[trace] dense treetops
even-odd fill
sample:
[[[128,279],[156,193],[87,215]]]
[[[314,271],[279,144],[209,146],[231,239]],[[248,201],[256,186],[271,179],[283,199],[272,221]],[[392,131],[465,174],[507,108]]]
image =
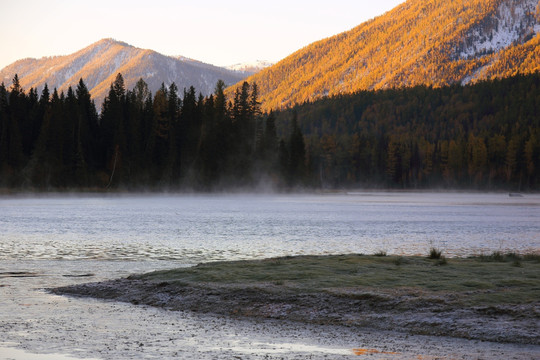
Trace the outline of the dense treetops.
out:
[[[227,99],[224,82],[218,81],[213,95],[204,98],[191,87],[180,92],[174,83],[152,94],[141,78],[131,90],[127,90],[121,73],[116,75],[99,114],[83,80],[65,93],[45,87],[40,95],[33,88],[25,93],[16,75],[9,89],[0,84],[0,186],[19,189],[180,189],[207,191],[245,187],[253,189],[263,185],[283,190],[303,186],[315,187],[442,188],[539,190],[540,183],[540,73],[485,81],[469,86],[454,85],[437,88],[423,86],[373,91],[360,91],[350,95],[333,96],[284,111],[265,113],[261,111],[258,85],[246,82]]]
[[[370,91],[360,91],[351,95],[340,95],[297,106],[291,110],[275,113],[278,124],[287,124],[293,113],[298,115],[299,126],[305,135],[308,166],[319,185],[330,187],[354,186],[410,188],[434,188],[502,189],[539,190],[540,183],[540,72],[529,75],[521,75],[499,80],[483,81],[471,86],[456,85],[437,88],[418,86],[411,88]]]
[[[540,70],[540,36],[533,31],[540,21],[540,8],[535,0],[409,0],[391,11],[344,33],[314,43],[298,51],[276,64],[247,79],[258,84],[263,110],[279,109],[330,95],[345,94],[363,90],[409,87],[417,85],[439,86],[512,76],[518,73],[530,73]],[[505,36],[515,37],[508,46],[501,44],[497,45],[497,41],[506,41]]]
[[[34,89],[25,94],[16,75],[9,90],[2,84],[0,88],[0,186],[18,188],[56,189],[69,188],[183,189],[210,190],[248,186],[252,187],[262,183],[275,187],[293,186],[304,181],[304,175],[298,172],[304,162],[303,137],[296,125],[291,128],[291,133],[278,140],[273,114],[263,116],[260,110],[257,86],[245,83],[228,102],[224,94],[225,85],[221,80],[217,83],[214,94],[206,98],[196,94],[195,88],[184,89],[181,94],[173,82],[168,88],[163,85],[153,96],[144,80],[140,79],[132,90],[126,90],[123,75],[117,74],[104,101],[99,116],[84,81],[80,80],[75,90],[69,87],[66,93],[51,92],[46,85],[40,97]]]

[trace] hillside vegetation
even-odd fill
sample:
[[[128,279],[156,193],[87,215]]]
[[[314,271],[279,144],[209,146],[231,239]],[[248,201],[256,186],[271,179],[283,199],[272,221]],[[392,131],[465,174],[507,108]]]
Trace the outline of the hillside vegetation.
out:
[[[259,88],[263,109],[277,109],[332,95],[351,93],[360,90],[395,88],[418,85],[441,86],[459,83],[465,84],[482,80],[507,77],[521,73],[529,73],[540,70],[540,9],[536,0],[409,0],[396,8],[351,30],[312,44],[298,51],[276,64],[247,79],[250,83],[256,82]],[[234,93],[234,88],[228,91]]]
[[[16,78],[9,90],[0,84],[0,186],[19,189],[105,188],[218,190],[242,187],[254,189],[259,187],[285,189],[300,187],[323,188],[363,187],[380,188],[446,188],[539,190],[540,182],[540,73],[463,85],[434,88],[419,86],[408,88],[358,92],[354,94],[331,97],[298,106],[291,110],[265,114],[261,113],[257,86],[246,83],[235,94],[234,101],[226,103],[223,82],[218,82],[215,94],[206,98],[197,95],[193,87],[180,94],[174,83],[168,88],[164,86],[153,95],[141,79],[132,90],[127,90],[119,73],[110,88],[99,115],[82,79],[76,89],[69,88],[66,94],[44,90],[40,97],[34,88],[26,94]]]
[[[504,79],[485,81],[465,86],[457,85],[435,88],[420,86],[409,88],[372,91],[360,91],[354,94],[331,97],[297,106],[290,110],[276,113],[277,124],[286,129],[288,120],[296,116],[300,127],[305,136],[307,165],[311,180],[323,187],[357,186],[411,188],[441,187],[450,188],[538,189],[540,175],[540,73],[520,75]]]

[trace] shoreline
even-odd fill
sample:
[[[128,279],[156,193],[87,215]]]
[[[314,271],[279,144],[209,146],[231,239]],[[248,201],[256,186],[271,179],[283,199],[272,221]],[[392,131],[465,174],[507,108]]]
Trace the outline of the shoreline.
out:
[[[343,255],[339,256],[304,256],[245,261],[206,263],[193,267],[131,276],[127,278],[48,289],[53,294],[104,299],[179,311],[214,314],[232,317],[285,320],[316,325],[335,325],[355,329],[391,330],[407,334],[441,336],[505,343],[540,345],[540,304],[535,291],[529,294],[522,290],[512,272],[522,277],[521,286],[530,288],[529,280],[534,281],[540,264],[538,260],[523,261],[517,266],[513,263],[450,258],[444,265],[436,260],[414,257]],[[431,288],[432,284],[422,285],[407,272],[437,273],[435,281],[439,288]],[[495,274],[493,279],[483,281],[478,275],[487,271],[490,275],[500,268],[501,274]],[[459,277],[447,283],[440,280],[445,277]],[[470,273],[470,278],[464,279],[461,270]],[[377,286],[361,285],[365,282],[377,282]],[[519,298],[511,291],[517,291],[524,298]],[[488,287],[487,282],[495,282],[495,287]],[[403,279],[396,283],[392,276]],[[420,273],[419,280],[427,275]]]
[[[379,193],[400,194],[412,194],[416,193],[421,194],[442,194],[446,193],[455,194],[499,194],[511,197],[515,195],[536,195],[540,194],[540,189],[519,190],[508,188],[495,188],[489,189],[460,187],[452,188],[442,188],[438,187],[434,188],[400,188],[356,187],[331,189],[327,188],[266,189],[263,191],[258,187],[237,188],[231,187],[231,188],[212,191],[202,191],[189,188],[154,188],[150,187],[140,188],[117,188],[111,189],[94,187],[84,188],[53,188],[49,189],[29,188],[20,188],[0,187],[0,196],[41,196],[86,195],[167,195],[243,195],[267,195],[271,194],[284,195],[311,195],[315,194],[328,195],[367,195]]]

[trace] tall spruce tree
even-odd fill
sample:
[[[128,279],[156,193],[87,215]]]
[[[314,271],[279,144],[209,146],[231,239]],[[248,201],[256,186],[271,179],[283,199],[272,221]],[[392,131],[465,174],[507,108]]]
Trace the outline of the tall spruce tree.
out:
[[[180,135],[180,120],[181,100],[178,95],[178,86],[173,82],[168,89],[168,105],[169,131],[170,134],[169,139],[169,147],[167,163],[167,169],[166,169],[169,185],[174,187],[178,186],[181,173],[181,168],[180,145],[179,141]]]
[[[10,119],[8,105],[8,92],[3,82],[0,85],[0,186],[7,186],[9,183],[8,179],[9,175],[8,170],[8,159],[10,127]]]
[[[289,171],[290,185],[294,185],[303,184],[306,178],[305,155],[305,144],[303,135],[298,125],[298,117],[296,112],[293,112],[293,116],[290,136],[288,145],[289,149]]]
[[[14,75],[13,83],[8,94],[8,102],[7,111],[5,111],[6,117],[4,123],[0,148],[5,169],[12,184],[20,184],[21,180],[18,171],[24,165],[24,153],[21,132],[24,128],[26,112],[25,103],[25,96],[17,75]]]
[[[76,181],[79,186],[89,186],[91,183],[89,172],[93,171],[97,166],[97,155],[94,150],[97,146],[98,130],[98,115],[94,103],[91,98],[88,88],[81,77],[78,84],[75,92],[76,102],[76,110],[77,122],[75,128],[75,167]]]
[[[123,158],[128,155],[127,148],[127,143],[125,133],[125,121],[124,117],[125,113],[126,97],[123,76],[119,73],[116,77],[115,81],[111,84],[109,92],[102,105],[102,110],[100,120],[102,150],[101,155],[102,160],[105,165],[105,169],[109,175],[108,187],[122,182],[122,178],[128,174],[130,169],[124,169],[124,163],[129,165],[129,159]]]
[[[167,90],[163,87],[156,92],[153,101],[153,112],[152,129],[147,152],[150,157],[149,165],[150,165],[152,180],[158,182],[163,183],[163,175],[168,157],[170,148],[169,144],[170,128],[170,122],[168,110],[168,105]]]

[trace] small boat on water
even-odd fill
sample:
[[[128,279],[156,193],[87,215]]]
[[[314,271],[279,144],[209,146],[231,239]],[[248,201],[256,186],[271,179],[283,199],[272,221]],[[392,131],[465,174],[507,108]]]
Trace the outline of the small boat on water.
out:
[[[519,193],[509,193],[509,197],[523,197],[523,195]]]

